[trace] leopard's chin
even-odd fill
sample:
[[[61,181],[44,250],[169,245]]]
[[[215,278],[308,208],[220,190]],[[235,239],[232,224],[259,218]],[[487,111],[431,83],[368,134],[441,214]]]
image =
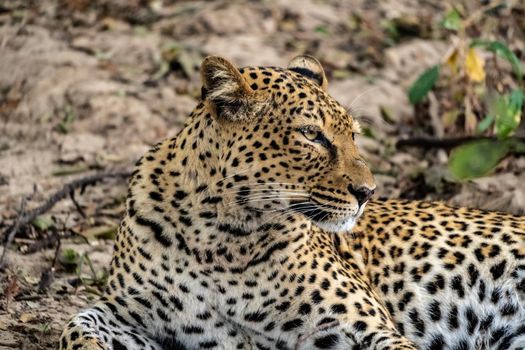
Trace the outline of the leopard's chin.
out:
[[[327,211],[316,205],[311,203],[300,203],[303,205],[295,205],[294,210],[301,213],[311,220],[314,225],[325,231],[336,233],[348,232],[352,230],[357,221],[364,211],[366,205],[366,201],[352,213],[343,215],[336,212]]]
[[[325,231],[333,233],[342,233],[347,232],[351,232],[356,223],[358,217],[350,217],[343,220],[327,221],[313,221],[313,224]]]

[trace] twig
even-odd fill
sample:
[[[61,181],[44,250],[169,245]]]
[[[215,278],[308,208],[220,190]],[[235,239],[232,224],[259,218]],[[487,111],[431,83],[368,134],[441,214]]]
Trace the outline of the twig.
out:
[[[4,292],[6,303],[5,309],[9,312],[9,306],[11,301],[17,294],[20,289],[18,283],[18,279],[16,275],[13,275],[8,278],[7,284],[4,290]]]
[[[444,130],[443,125],[441,119],[439,115],[439,103],[435,95],[431,90],[428,95],[429,103],[429,112],[431,119],[431,124],[434,130],[434,134],[438,137],[440,138],[444,136]]]
[[[57,241],[57,245],[55,251],[54,257],[52,262],[51,267],[54,270],[56,267],[56,265],[61,246],[61,238],[58,232],[54,231],[54,236],[56,237]]]
[[[86,215],[79,203],[77,201],[75,197],[75,195],[74,191],[71,191],[70,194],[70,198],[73,203],[75,206],[77,210],[83,218],[86,218]]]
[[[60,237],[56,229],[53,230],[53,235],[56,237],[57,243],[55,250],[54,257],[52,263],[50,267],[43,271],[38,285],[38,292],[43,293],[47,291],[51,285],[55,278],[56,263],[57,261],[61,246],[61,242]]]
[[[51,248],[52,247],[62,238],[68,238],[72,236],[72,234],[67,234],[62,236],[58,236],[58,235],[53,234],[51,235],[47,235],[41,239],[40,239],[29,245],[28,245],[26,249],[21,252],[24,254],[31,254],[39,251],[43,249]]]
[[[66,184],[59,190],[54,193],[41,205],[27,212],[24,212],[27,200],[25,197],[22,201],[19,213],[14,224],[9,227],[2,236],[5,244],[4,250],[0,259],[0,265],[1,267],[8,246],[19,230],[34,220],[38,216],[50,210],[59,201],[69,196],[78,188],[85,189],[87,186],[96,184],[98,182],[108,178],[125,178],[129,177],[131,173],[128,171],[118,171],[116,172],[105,172],[81,178],[74,180]]]
[[[442,138],[418,137],[398,140],[396,144],[396,148],[410,147],[431,148],[437,148],[450,149],[463,144],[473,141],[488,140],[492,141],[496,141],[499,139],[495,137],[485,136],[466,136],[468,137],[448,138]],[[513,140],[521,142],[525,142],[525,137],[512,137]]]
[[[27,202],[36,192],[36,186],[35,186],[31,195],[24,196],[21,201],[17,217],[14,223],[6,232],[5,237],[6,237],[5,242],[4,248],[0,257],[0,268],[2,268],[4,264],[4,260],[7,253],[7,248],[12,242],[18,230],[24,225],[22,222],[23,216]]]
[[[40,295],[24,295],[15,297],[14,296],[14,300],[19,301],[34,301],[42,299],[42,296]]]

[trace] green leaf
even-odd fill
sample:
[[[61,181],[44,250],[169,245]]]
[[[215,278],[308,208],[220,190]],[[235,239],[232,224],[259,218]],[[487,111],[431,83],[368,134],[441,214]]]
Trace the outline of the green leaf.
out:
[[[391,110],[388,108],[382,105],[379,106],[381,118],[387,123],[390,124],[395,124],[396,120],[396,119],[393,115]]]
[[[451,173],[460,180],[472,179],[486,175],[491,172],[508,153],[510,149],[510,145],[508,142],[495,140],[478,140],[455,148],[451,153],[448,166]]]
[[[326,35],[330,35],[330,31],[327,26],[320,25],[314,28],[315,32],[320,33]]]
[[[363,127],[362,130],[362,135],[367,137],[375,139],[376,137],[372,130],[373,129],[371,129],[367,127]]]
[[[524,154],[525,154],[525,142],[516,141],[518,142],[514,142],[512,146],[512,151],[517,153]]]
[[[490,105],[489,108],[491,112],[490,114],[495,116],[495,127],[496,135],[500,138],[505,138],[515,131],[519,125],[521,120],[521,111],[525,98],[525,94],[520,90],[514,90],[508,95],[497,95],[494,100]]]
[[[50,218],[42,216],[38,216],[33,220],[31,224],[36,228],[40,230],[40,231],[44,231],[48,229],[53,226],[54,223],[53,222]]]
[[[73,249],[68,248],[63,251],[59,259],[60,262],[65,269],[69,272],[70,272],[74,271],[77,267],[79,263],[80,257],[78,253]]]
[[[61,260],[67,262],[72,263],[78,261],[79,256],[77,252],[73,249],[69,248],[63,251]]]
[[[507,116],[506,125],[510,130],[509,134],[514,131],[519,127],[521,120],[521,112],[523,105],[523,101],[525,101],[525,94],[520,90],[512,90],[508,97],[507,108]]]
[[[511,92],[509,96],[508,103],[509,111],[513,114],[521,113],[522,107],[525,100],[525,93],[521,90],[517,89],[512,91]]]
[[[410,88],[408,95],[410,103],[415,104],[421,101],[433,87],[437,81],[439,77],[440,69],[440,65],[436,65],[424,71]]]
[[[398,29],[394,20],[386,20],[381,23],[381,24],[388,36],[394,43],[399,41],[400,37],[400,34]]]
[[[496,118],[492,115],[487,115],[484,119],[479,122],[477,126],[477,131],[478,133],[482,133],[490,128],[490,126],[494,123],[495,119]]]
[[[456,31],[460,29],[461,25],[461,20],[460,13],[454,8],[447,12],[447,13],[441,23],[442,26],[447,29]]]
[[[521,81],[523,77],[523,68],[520,61],[513,51],[508,48],[505,44],[499,41],[489,41],[480,39],[476,39],[471,42],[470,47],[481,47],[487,50],[496,54],[509,62],[518,78]]]
[[[72,124],[75,120],[76,119],[76,115],[74,111],[72,110],[71,106],[66,106],[64,109],[64,117],[62,121],[57,126],[59,131],[65,134],[67,134]]]
[[[512,131],[512,121],[509,117],[508,108],[507,102],[505,96],[498,95],[489,107],[492,112],[495,116],[495,129],[496,135],[500,138],[504,138],[509,135]]]

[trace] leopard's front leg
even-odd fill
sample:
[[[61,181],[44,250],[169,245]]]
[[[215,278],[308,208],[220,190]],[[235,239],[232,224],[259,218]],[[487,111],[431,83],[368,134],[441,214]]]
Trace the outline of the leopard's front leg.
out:
[[[162,314],[165,319],[150,320],[150,309],[139,308],[131,300],[127,304],[127,308],[118,308],[116,304],[106,298],[98,303],[92,308],[85,310],[74,317],[68,324],[62,335],[59,345],[59,350],[161,350],[165,349],[176,350],[207,349],[228,350],[232,349],[251,350],[255,349],[252,340],[236,325],[229,322],[217,312],[203,303],[198,303],[192,299],[193,308],[185,314],[178,314],[166,307],[166,314]],[[173,315],[173,320],[169,321],[165,318]],[[140,326],[135,323],[148,323]],[[129,316],[135,314],[135,319]]]
[[[63,331],[58,348],[61,350],[120,350],[124,349],[131,350],[163,350],[161,344],[154,339],[143,329],[124,319],[111,302],[106,300],[105,302],[99,302],[94,306],[79,313],[70,320]]]
[[[319,349],[332,349],[336,350],[351,349],[384,350],[418,350],[415,344],[396,331],[387,329],[381,330],[369,330],[363,329],[364,325],[363,321],[357,321],[353,324],[340,324],[338,320],[316,328],[309,332],[302,335],[295,344],[294,350]]]

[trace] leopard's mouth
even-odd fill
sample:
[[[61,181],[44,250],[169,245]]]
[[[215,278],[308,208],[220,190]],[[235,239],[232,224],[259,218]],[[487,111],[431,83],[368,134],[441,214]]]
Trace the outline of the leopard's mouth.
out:
[[[302,201],[292,202],[290,206],[292,210],[302,214],[310,220],[317,226],[324,230],[331,232],[343,232],[350,231],[355,225],[358,218],[360,217],[364,210],[365,204],[362,205],[355,210],[344,209],[340,209],[334,206],[319,203],[311,199],[308,201]]]

